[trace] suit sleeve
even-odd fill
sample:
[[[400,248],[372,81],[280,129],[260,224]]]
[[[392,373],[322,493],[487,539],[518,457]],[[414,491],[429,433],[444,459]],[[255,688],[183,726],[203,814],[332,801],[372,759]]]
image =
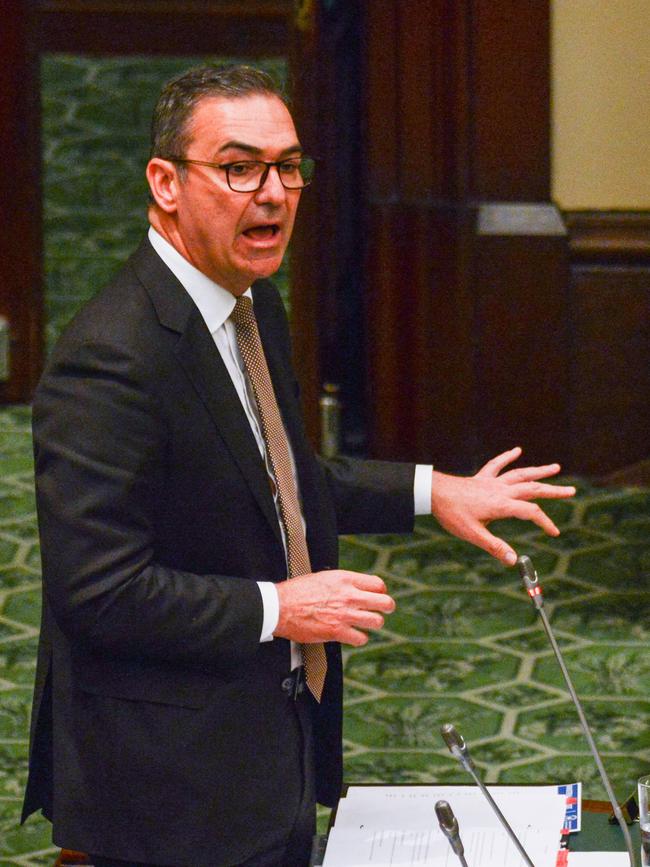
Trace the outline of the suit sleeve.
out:
[[[413,490],[415,465],[408,463],[362,460],[343,457],[330,460],[319,460],[334,504],[339,534],[388,533],[406,533],[412,531],[414,523],[414,494]]]
[[[146,388],[147,376],[128,352],[112,344],[69,342],[56,355],[38,390],[33,415],[37,501],[45,592],[59,627],[71,637],[86,643],[91,649],[118,655],[203,666],[237,663],[257,652],[262,621],[262,602],[255,582],[232,576],[200,575],[169,568],[155,561],[156,503],[165,494],[163,486],[167,433],[156,398]]]

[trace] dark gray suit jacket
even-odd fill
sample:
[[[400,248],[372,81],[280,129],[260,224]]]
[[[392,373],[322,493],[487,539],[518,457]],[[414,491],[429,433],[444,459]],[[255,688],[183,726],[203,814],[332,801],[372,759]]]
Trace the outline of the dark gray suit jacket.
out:
[[[288,641],[280,639],[261,644],[262,604],[255,580],[284,580],[286,567],[277,518],[263,462],[228,373],[196,306],[146,240],[111,284],[83,309],[59,342],[33,402],[37,501],[43,560],[44,608],[33,715],[30,769],[24,816],[41,807],[54,824],[54,839],[59,845],[125,859],[177,865],[227,865],[272,846],[288,832],[301,786],[293,771],[297,748],[281,683],[290,670]],[[319,464],[305,439],[290,358],[289,335],[282,302],[270,283],[254,286],[254,305],[277,396],[295,456],[313,571],[337,566],[338,533],[406,531],[413,527],[412,465],[345,461]],[[338,644],[328,644],[329,672],[321,706],[312,703],[318,799],[324,804],[335,804],[341,787],[341,662]]]

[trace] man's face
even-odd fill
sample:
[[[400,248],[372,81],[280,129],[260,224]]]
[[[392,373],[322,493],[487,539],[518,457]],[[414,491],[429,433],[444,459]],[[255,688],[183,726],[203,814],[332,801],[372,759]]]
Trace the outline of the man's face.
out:
[[[177,226],[181,251],[197,268],[234,294],[239,295],[256,279],[269,276],[278,269],[291,236],[301,191],[284,189],[275,168],[271,168],[262,188],[256,192],[242,193],[229,189],[225,171],[204,166],[186,165],[186,177],[177,187]],[[300,155],[301,149],[289,111],[279,98],[271,95],[256,94],[241,98],[206,97],[197,104],[189,121],[191,137],[185,157],[222,164],[243,160],[275,161]]]

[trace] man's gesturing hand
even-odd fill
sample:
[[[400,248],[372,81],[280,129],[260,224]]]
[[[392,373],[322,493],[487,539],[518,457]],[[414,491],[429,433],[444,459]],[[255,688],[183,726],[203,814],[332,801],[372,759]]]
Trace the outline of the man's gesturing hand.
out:
[[[332,570],[295,577],[276,585],[279,599],[279,620],[273,635],[304,643],[310,643],[333,640],[356,646],[367,644],[368,637],[363,630],[381,628],[385,622],[382,613],[391,613],[395,608],[395,602],[387,593],[383,580],[377,576],[343,570]]]
[[[442,526],[451,533],[485,550],[506,565],[515,565],[516,553],[507,543],[487,530],[487,524],[494,520],[513,517],[534,522],[550,536],[559,536],[559,529],[538,505],[529,501],[541,498],[561,499],[575,495],[575,487],[544,484],[539,480],[558,474],[560,464],[512,469],[500,475],[505,467],[521,456],[522,450],[518,446],[490,460],[473,477],[457,477],[434,472],[432,483],[432,512]]]

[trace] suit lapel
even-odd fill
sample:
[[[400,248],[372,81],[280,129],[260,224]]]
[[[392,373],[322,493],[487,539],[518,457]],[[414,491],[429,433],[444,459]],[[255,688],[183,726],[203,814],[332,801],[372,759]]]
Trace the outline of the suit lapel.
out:
[[[188,294],[146,240],[134,255],[133,265],[151,299],[162,327],[175,331],[180,335],[175,348],[175,354],[212,418],[221,436],[279,541],[281,537],[267,473],[249,423],[221,356],[198,309]]]

